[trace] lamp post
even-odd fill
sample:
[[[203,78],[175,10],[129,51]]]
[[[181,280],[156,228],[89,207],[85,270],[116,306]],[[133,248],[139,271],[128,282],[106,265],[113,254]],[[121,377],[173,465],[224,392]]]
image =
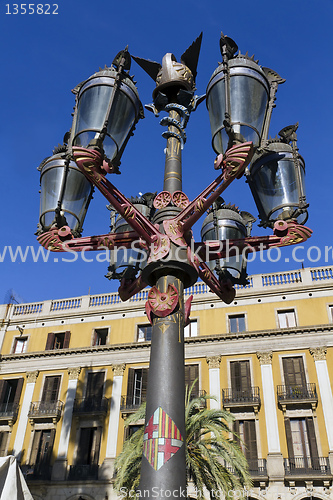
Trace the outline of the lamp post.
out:
[[[163,190],[157,194],[150,193],[139,199],[127,199],[106,177],[106,173],[119,173],[120,158],[126,144],[143,112],[136,88],[129,74],[130,58],[127,48],[116,56],[112,66],[100,71],[74,89],[76,101],[72,130],[67,144],[41,165],[42,201],[38,240],[45,247],[54,251],[96,250],[106,247],[112,251],[112,260],[107,277],[120,279],[119,296],[126,300],[145,287],[150,286],[146,307],[147,316],[153,326],[147,396],[147,403],[140,488],[149,497],[164,497],[167,490],[172,497],[184,496],[186,484],[184,398],[184,327],[189,320],[192,296],[184,303],[183,291],[201,278],[224,302],[231,303],[235,296],[234,283],[246,284],[246,257],[249,252],[298,243],[306,240],[313,232],[301,224],[306,221],[307,209],[304,192],[304,163],[297,150],[294,127],[285,128],[275,142],[267,140],[269,123],[278,84],[285,81],[271,69],[261,68],[254,58],[238,53],[235,42],[222,34],[220,44],[223,61],[211,77],[207,90],[207,105],[211,123],[214,150],[218,154],[213,167],[221,173],[191,203],[182,189],[182,149],[186,140],[185,129],[191,114],[206,96],[195,96],[195,82],[201,39],[201,34],[184,53],[179,63],[173,54],[166,54],[161,64],[137,57],[133,59],[154,79],[153,103],[145,107],[158,116],[162,111],[167,113],[160,123],[168,128],[163,134],[166,142]],[[231,182],[242,177],[245,172],[248,178],[263,226],[273,228],[273,235],[258,237],[249,235],[254,217],[222,202],[221,195]],[[100,190],[118,214],[113,231],[100,236],[78,237],[92,193],[92,186]],[[194,243],[191,228],[208,209],[202,228],[202,242]],[[135,261],[139,252],[147,255],[138,265]],[[115,252],[120,248],[130,249],[126,260],[123,252]],[[69,182],[74,176],[78,182]]]

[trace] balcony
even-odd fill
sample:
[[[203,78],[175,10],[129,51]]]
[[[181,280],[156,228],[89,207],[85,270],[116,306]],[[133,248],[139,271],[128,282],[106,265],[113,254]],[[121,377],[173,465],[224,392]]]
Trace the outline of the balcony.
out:
[[[303,408],[306,406],[311,406],[313,410],[316,408],[318,401],[318,397],[315,383],[309,383],[311,384],[299,385],[281,385],[277,386],[277,399],[279,404],[284,412],[288,407],[297,408]]]
[[[323,476],[330,476],[331,472],[328,457],[296,457],[284,459],[285,476],[289,476],[298,477],[298,479],[307,478],[311,478],[311,480],[318,479]]]
[[[244,390],[234,390],[229,388],[225,389],[222,389],[222,401],[223,407],[230,411],[238,409],[244,410],[245,408],[254,410],[256,412],[258,411],[261,403],[260,396],[260,391],[259,387],[255,386]]]
[[[90,398],[75,399],[74,405],[73,412],[76,416],[90,416],[94,415],[101,416],[106,416],[109,406],[109,399],[104,397],[105,398],[92,398],[88,397]]]
[[[6,423],[11,427],[15,422],[17,418],[19,408],[19,404],[17,403],[4,403],[0,405],[0,424],[3,425]]]
[[[262,480],[263,478],[267,478],[267,466],[266,459],[249,459],[248,461],[247,459],[250,474],[252,479],[255,480],[258,478],[258,480]]]
[[[22,471],[24,472],[24,478],[25,476],[26,481],[41,480],[51,480],[52,466],[43,464],[35,464],[37,465],[26,466],[22,467]]]
[[[60,419],[63,407],[63,401],[54,401],[48,402],[40,401],[31,403],[28,415],[30,423],[33,424],[37,421],[47,421],[51,420],[55,425]]]
[[[99,465],[96,464],[92,465],[71,465],[69,469],[68,478],[68,480],[78,481],[91,480],[97,480],[98,478],[98,466]]]
[[[146,396],[144,395],[140,395],[142,396],[121,396],[120,410],[121,410],[124,419],[125,418],[126,418],[128,414],[136,412],[138,410],[142,403],[146,401]]]

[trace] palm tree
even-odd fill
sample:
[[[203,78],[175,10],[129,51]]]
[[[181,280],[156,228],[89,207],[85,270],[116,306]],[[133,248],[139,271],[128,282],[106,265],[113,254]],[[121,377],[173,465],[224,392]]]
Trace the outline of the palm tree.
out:
[[[234,419],[230,413],[221,409],[208,409],[206,404],[207,400],[216,398],[209,395],[197,397],[192,396],[193,384],[190,390],[186,390],[185,410],[187,482],[192,481],[198,496],[203,499],[205,487],[208,491],[211,498],[216,497],[216,492],[223,492],[227,498],[230,491],[251,486],[251,480],[249,475],[247,461],[239,446],[235,440],[229,439],[232,423]],[[115,469],[116,473],[114,487],[116,491],[124,496],[130,493],[133,497],[133,492],[139,485],[143,443],[144,426],[142,426],[125,441],[122,451],[115,461]],[[143,403],[136,413],[127,419],[125,425],[126,427],[145,418],[145,403]]]

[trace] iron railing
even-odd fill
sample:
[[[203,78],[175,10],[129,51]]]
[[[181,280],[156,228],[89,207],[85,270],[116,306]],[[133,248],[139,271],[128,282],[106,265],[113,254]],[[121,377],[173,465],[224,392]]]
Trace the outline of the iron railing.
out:
[[[329,461],[328,457],[297,457],[284,459],[285,475],[326,475],[331,473],[330,468]]]
[[[98,466],[99,465],[96,464],[92,465],[71,465],[69,469],[68,478],[68,480],[80,480],[78,481],[87,480],[97,480],[98,478]]]
[[[278,401],[283,401],[290,400],[294,401],[301,400],[318,400],[318,397],[316,389],[316,383],[308,383],[310,384],[298,385],[277,385],[277,397]]]
[[[121,400],[120,409],[123,410],[135,410],[139,408],[142,403],[146,401],[146,395],[142,395],[138,396],[121,396]]]
[[[260,388],[256,386],[254,387],[250,387],[244,390],[236,390],[228,388],[222,390],[222,399],[223,405],[235,404],[239,404],[260,405]]]
[[[9,419],[16,420],[18,413],[19,408],[19,404],[17,403],[2,403],[4,404],[0,404],[0,419]]]
[[[28,416],[30,418],[41,418],[46,417],[59,419],[63,408],[63,402],[59,400],[56,401],[46,402],[45,401],[33,402],[30,405]]]
[[[146,401],[146,394],[139,396],[121,396],[121,401],[120,408],[122,411],[129,410],[135,410],[139,408],[142,403]],[[192,390],[190,400],[192,400],[197,397],[201,397],[206,395],[206,391],[204,390],[197,390],[199,391]],[[203,405],[206,406],[206,400]]]
[[[267,476],[267,463],[266,459],[248,459],[247,461],[250,475],[253,476]]]
[[[43,464],[35,464],[37,465],[32,465],[27,468],[24,473],[25,478],[27,481],[34,480],[50,480],[51,478],[52,470],[52,466]]]
[[[102,398],[92,398],[88,397],[90,398],[75,399],[73,410],[73,413],[79,414],[82,413],[91,413],[89,414],[98,413],[107,413],[109,404],[109,399],[104,397]]]

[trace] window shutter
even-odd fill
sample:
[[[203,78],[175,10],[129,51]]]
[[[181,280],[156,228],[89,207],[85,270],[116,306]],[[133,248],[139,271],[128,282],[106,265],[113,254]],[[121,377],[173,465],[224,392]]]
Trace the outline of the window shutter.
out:
[[[134,379],[135,371],[133,368],[129,368],[128,373],[127,391],[127,395],[128,403],[131,404],[133,403],[134,389]]]
[[[65,333],[64,340],[63,348],[69,348],[70,339],[71,333],[70,331],[66,331]]]
[[[0,432],[0,457],[4,457],[6,456],[7,446],[8,437],[9,433],[8,431],[3,431],[5,432]]]
[[[246,448],[245,453],[247,460],[257,460],[258,456],[257,455],[257,445],[256,438],[255,421],[253,420],[244,420],[244,440]]]
[[[100,452],[100,446],[101,440],[102,428],[100,427],[96,427],[98,428],[94,428],[94,433],[92,441],[91,456],[91,464],[94,465],[98,465],[99,456]]]
[[[311,458],[318,458],[318,451],[316,439],[314,426],[313,419],[312,417],[306,417],[305,420],[306,420],[306,424],[308,436],[310,450]]]
[[[288,386],[293,386],[297,385],[304,386],[306,385],[306,380],[304,366],[302,357],[298,356],[299,357],[293,357],[283,358],[283,367],[285,379],[285,384]]]
[[[54,348],[55,334],[52,332],[48,333],[48,335],[45,350],[52,350]]]
[[[231,383],[232,391],[238,392],[239,391],[246,391],[250,389],[251,385],[250,372],[250,368],[249,361],[247,360],[245,361],[234,361],[230,363]]]
[[[24,380],[24,378],[19,378],[18,381],[17,385],[13,402],[15,404],[19,404],[21,394],[23,386]]]
[[[36,463],[39,448],[41,436],[41,430],[36,430],[34,434],[34,435],[31,452],[30,457],[30,462],[29,460],[30,465],[35,465]]]
[[[91,443],[91,433],[93,429],[91,428],[81,428],[80,431],[79,443],[78,444],[76,460],[76,465],[85,465],[89,464],[89,454]]]
[[[284,421],[285,421],[286,438],[287,442],[288,455],[289,459],[293,459],[294,458],[294,454],[292,436],[291,427],[289,418],[285,417]]]
[[[240,447],[239,427],[239,421],[237,420],[236,419],[233,423],[233,432],[235,433],[233,437],[234,441],[235,439],[237,443]]]
[[[0,379],[0,404],[4,403],[4,397],[5,397],[7,381],[2,379],[1,381]]]
[[[193,387],[192,394],[193,397],[197,397],[199,394],[199,382],[198,378],[199,374],[199,369],[198,365],[185,365],[185,388],[187,385],[189,390],[195,380],[195,383]]]
[[[59,376],[47,376],[49,377],[45,377],[44,388],[43,387],[42,400],[44,402],[53,402],[57,400],[58,399],[58,395],[60,384],[61,377]]]
[[[87,387],[86,392],[86,398],[93,398],[97,400],[101,400],[103,395],[104,382],[105,376],[105,372],[104,371],[100,372],[88,373]]]
[[[141,396],[141,400],[142,402],[146,400],[147,387],[148,379],[148,368],[143,368],[142,371],[142,383]]]

